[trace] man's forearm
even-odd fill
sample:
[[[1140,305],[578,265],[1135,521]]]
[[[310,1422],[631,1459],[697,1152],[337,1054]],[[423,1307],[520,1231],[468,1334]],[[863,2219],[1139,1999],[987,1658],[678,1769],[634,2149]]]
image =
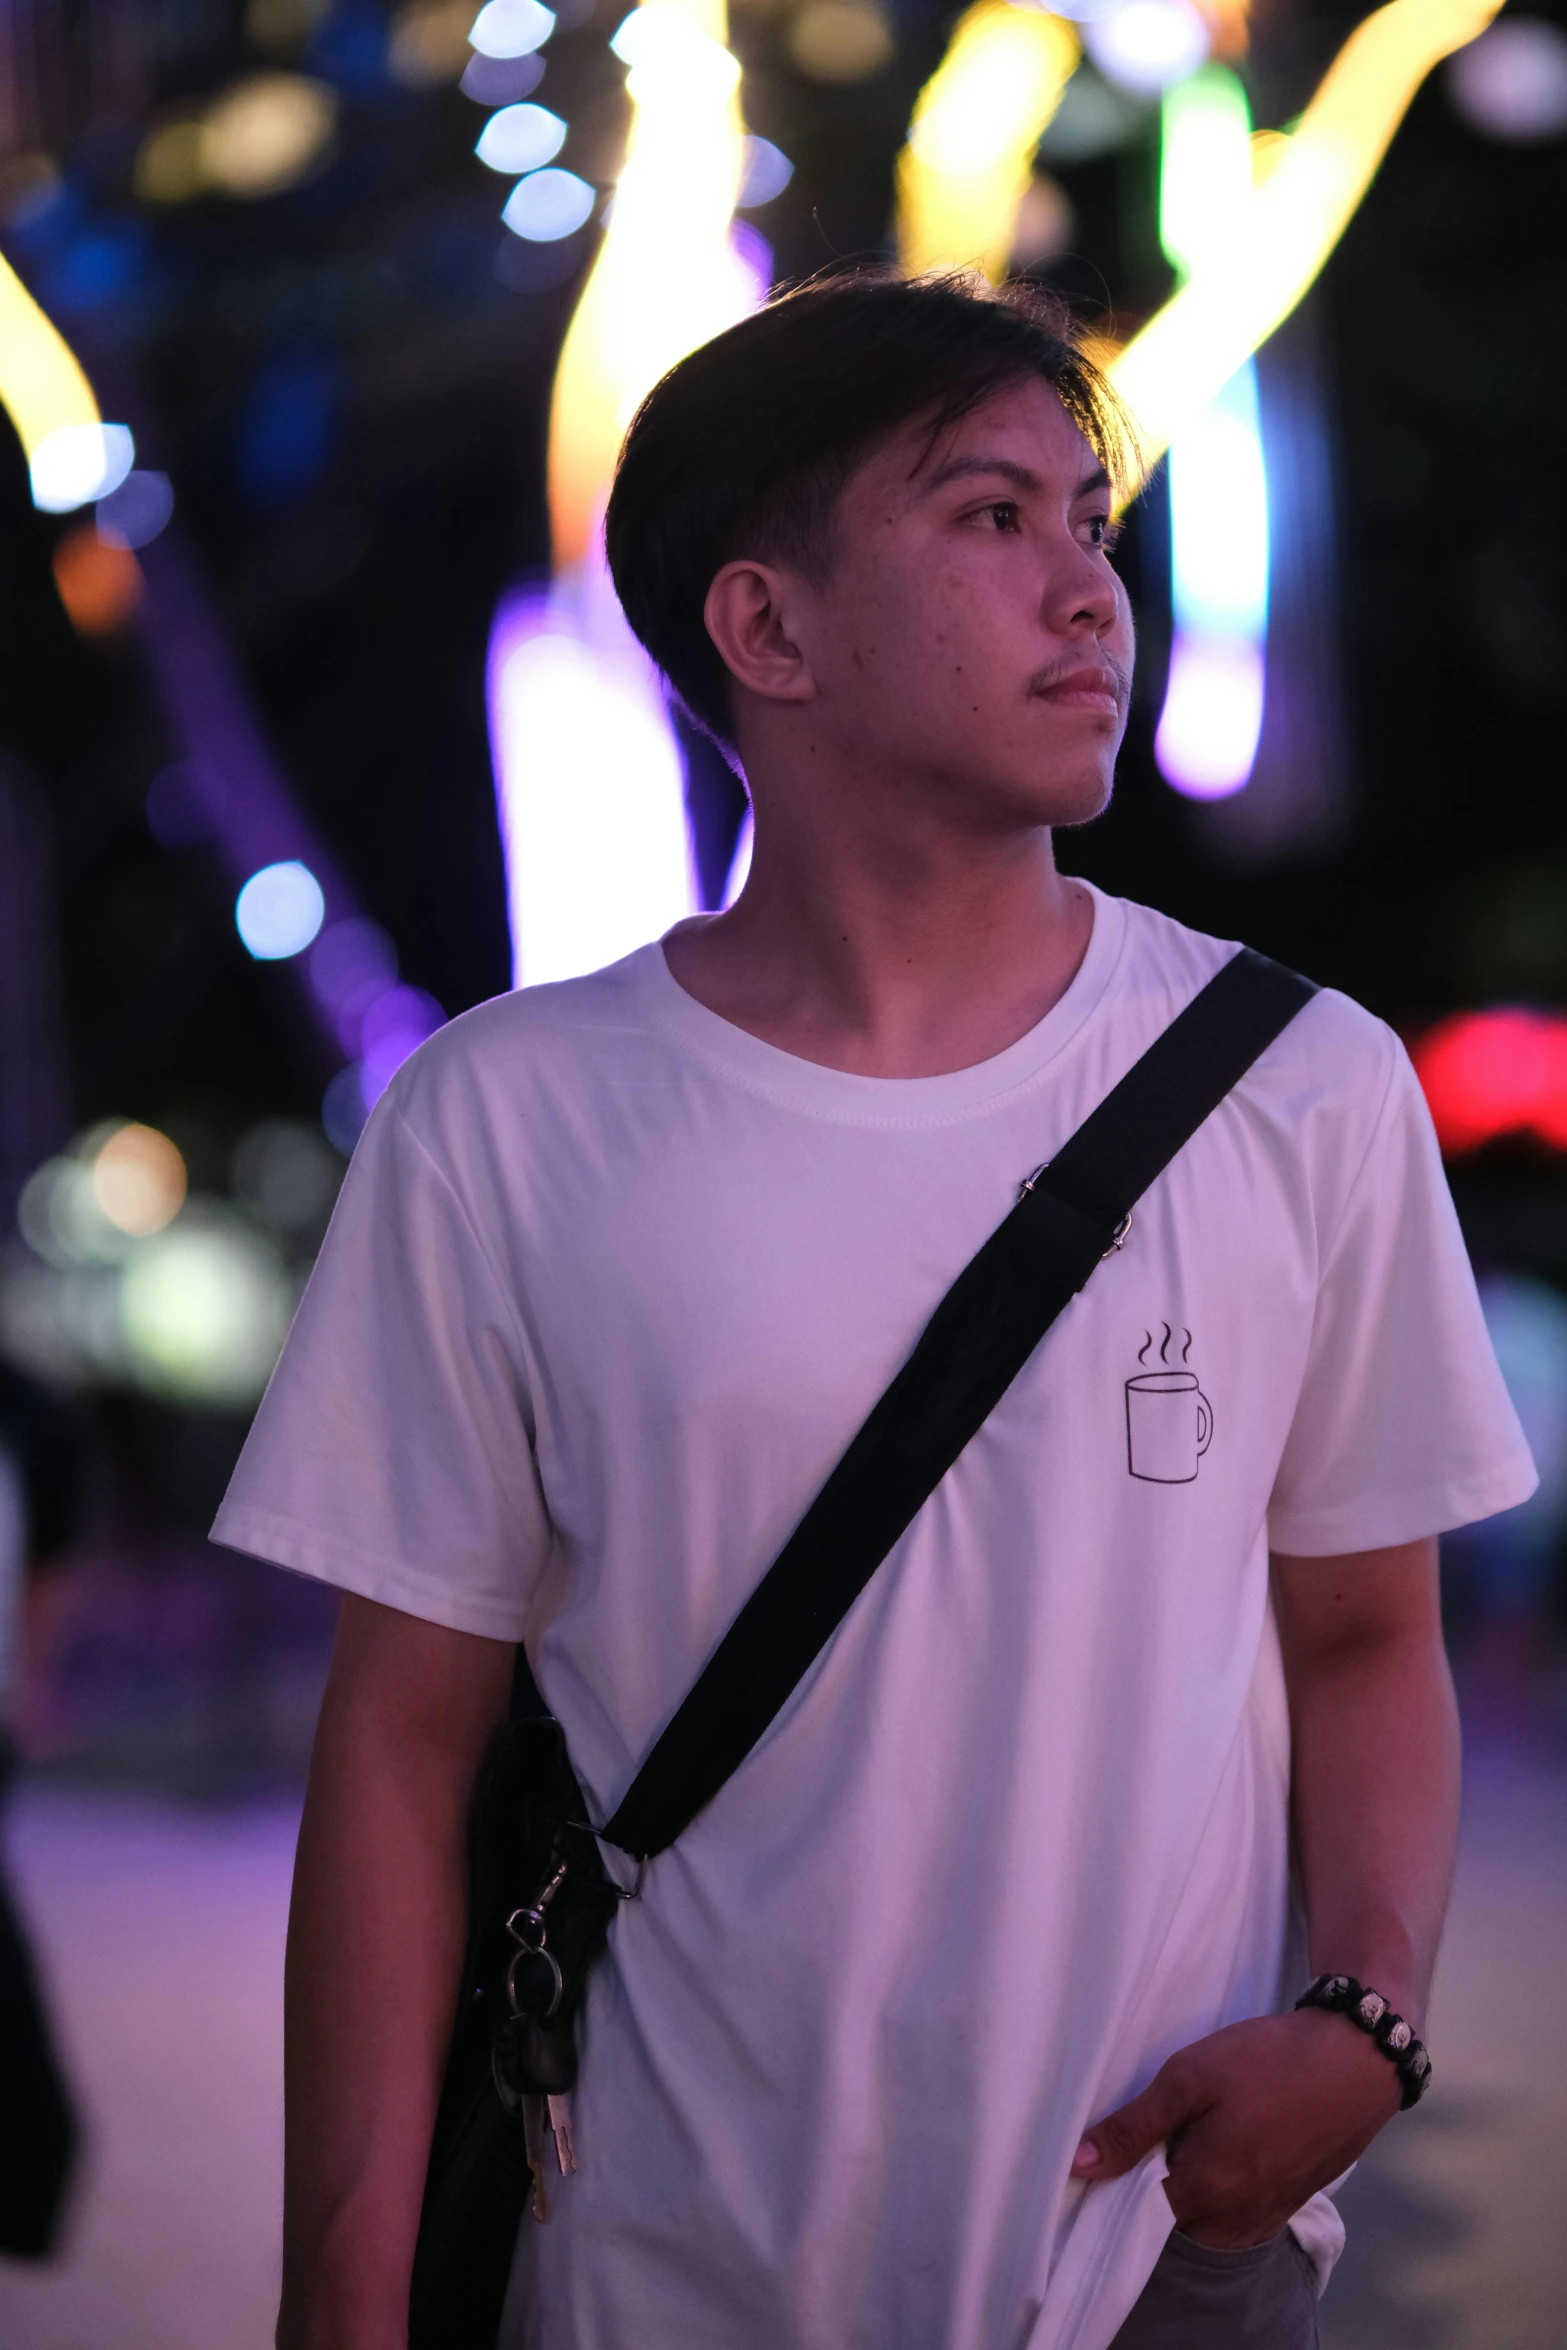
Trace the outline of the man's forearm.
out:
[[[1337,1558],[1274,1560],[1275,1598],[1292,1716],[1294,1830],[1307,1899],[1313,1962],[1320,1971],[1353,1973],[1385,1995],[1420,2029],[1450,1884],[1458,1801],[1458,1722],[1440,1634],[1435,1542]],[[1258,2244],[1279,2231],[1310,2196],[1345,2171],[1398,2108],[1402,2085],[1379,2048],[1338,2016],[1308,2011],[1235,2023],[1175,2053],[1140,2094],[1090,2126],[1071,2169],[1086,2180],[1120,2177],[1161,2142],[1168,2147],[1167,2195],[1180,2228],[1221,2249]]]
[[[1307,1905],[1313,1968],[1353,1974],[1377,1988],[1421,2030],[1452,1877],[1459,1804],[1459,1730],[1451,1679],[1441,1641],[1434,1542],[1350,1558],[1274,1562],[1292,1723],[1294,1828]]]
[[[505,1700],[505,1650],[350,1600],[318,1731],[296,1867],[285,1980],[286,2153],[284,2283],[279,2350],[404,2350],[410,2265],[464,1934],[466,1809],[473,1772]]]

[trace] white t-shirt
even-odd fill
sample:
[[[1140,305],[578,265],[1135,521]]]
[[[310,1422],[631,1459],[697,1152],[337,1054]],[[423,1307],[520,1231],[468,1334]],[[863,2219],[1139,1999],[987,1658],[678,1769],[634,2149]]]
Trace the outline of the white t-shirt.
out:
[[[574,2120],[580,2174],[554,2184],[551,2221],[523,2227],[508,2340],[561,2350],[1104,2350],[1150,2272],[1170,2223],[1159,2158],[1116,2184],[1068,2184],[1081,2127],[1141,2087],[1172,2050],[1299,1987],[1288,1939],[1287,1728],[1266,1553],[1335,1554],[1417,1538],[1519,1502],[1534,1473],[1490,1350],[1422,1099],[1397,1039],[1344,997],[1324,991],[1295,1020],[1140,1202],[1125,1249],[1098,1268],[876,1576],[757,1750],[622,1908],[590,1994]],[[956,1275],[1045,1161],[1234,949],[1096,892],[1093,940],[1072,986],[1037,1028],[986,1063],[933,1079],[881,1080],[805,1063],[734,1028],[681,991],[655,944],[597,975],[496,1000],[453,1023],[404,1066],[364,1132],[316,1271],[215,1528],[217,1539],[442,1624],[526,1645],[597,1817],[605,1816]],[[1331,2258],[1333,2221],[1307,2211],[1299,2229]]]

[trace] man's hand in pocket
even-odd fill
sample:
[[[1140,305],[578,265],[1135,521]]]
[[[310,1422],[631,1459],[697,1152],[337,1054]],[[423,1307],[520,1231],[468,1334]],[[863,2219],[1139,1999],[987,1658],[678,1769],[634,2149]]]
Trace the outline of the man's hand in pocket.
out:
[[[1166,2190],[1179,2229],[1200,2243],[1233,2250],[1276,2236],[1309,2198],[1348,2168],[1401,2105],[1401,2083],[1393,2066],[1370,2039],[1341,2017],[1309,2010],[1234,2024],[1177,2052],[1141,2094],[1088,2129],[1072,2163],[1072,2176],[1092,2183],[1124,2175],[1163,2142],[1169,2151]]]

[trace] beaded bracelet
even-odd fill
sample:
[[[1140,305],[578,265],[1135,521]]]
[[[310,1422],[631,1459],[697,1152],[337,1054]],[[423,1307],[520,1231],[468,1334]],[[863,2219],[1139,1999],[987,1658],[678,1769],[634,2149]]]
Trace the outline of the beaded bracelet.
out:
[[[1295,2003],[1297,2009],[1314,2007],[1341,2014],[1366,2033],[1395,2066],[1403,2085],[1402,2108],[1406,2110],[1416,2104],[1429,2084],[1431,2069],[1429,2053],[1408,2022],[1394,2011],[1383,1996],[1351,1976],[1336,1974],[1320,1974]]]

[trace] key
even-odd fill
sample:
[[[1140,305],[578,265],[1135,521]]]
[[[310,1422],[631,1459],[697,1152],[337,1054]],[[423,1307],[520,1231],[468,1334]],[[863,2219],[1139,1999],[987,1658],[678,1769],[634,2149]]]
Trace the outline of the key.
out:
[[[570,2099],[565,2095],[550,2095],[546,2100],[549,2127],[554,2137],[560,2172],[564,2175],[572,2175],[577,2169],[571,2128]]]
[[[532,2181],[531,2208],[534,2219],[542,2224],[549,2219],[549,2204],[545,2180],[546,2102],[543,2097],[530,2093],[523,2097],[523,2113],[525,2157]]]

